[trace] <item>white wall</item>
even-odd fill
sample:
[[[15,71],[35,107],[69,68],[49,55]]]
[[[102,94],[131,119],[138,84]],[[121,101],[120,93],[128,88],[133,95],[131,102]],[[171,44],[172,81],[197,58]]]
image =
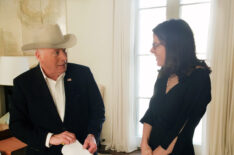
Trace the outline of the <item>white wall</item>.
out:
[[[68,51],[68,58],[70,62],[72,62],[89,66],[94,75],[96,82],[105,86],[105,95],[104,99],[106,111],[106,121],[105,121],[101,137],[107,140],[102,144],[108,143],[110,136],[111,129],[109,116],[110,112],[109,105],[111,104],[112,88],[112,66],[113,26],[113,0],[67,0],[67,32],[72,33],[76,35],[78,40],[78,44]]]

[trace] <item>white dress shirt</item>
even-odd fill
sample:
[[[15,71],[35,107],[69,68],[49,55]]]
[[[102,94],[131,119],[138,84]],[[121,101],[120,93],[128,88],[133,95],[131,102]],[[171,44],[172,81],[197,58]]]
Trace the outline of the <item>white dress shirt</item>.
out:
[[[59,115],[62,121],[64,121],[65,107],[65,96],[64,83],[64,79],[65,73],[61,74],[57,79],[56,81],[47,77],[44,72],[42,68],[40,67],[45,80],[49,89],[50,93],[52,97],[56,107]],[[50,147],[49,142],[50,139],[53,134],[54,133],[48,133],[46,139],[46,147]]]

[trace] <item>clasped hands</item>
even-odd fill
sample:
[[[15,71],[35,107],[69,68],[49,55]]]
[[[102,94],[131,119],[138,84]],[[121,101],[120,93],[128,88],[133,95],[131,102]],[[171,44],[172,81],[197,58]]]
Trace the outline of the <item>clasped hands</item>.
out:
[[[172,154],[172,152],[177,141],[178,137],[175,137],[173,141],[171,143],[166,150],[162,147],[160,146],[159,145],[156,149],[152,151],[151,147],[148,144],[148,142],[142,142],[141,147],[141,155],[169,155],[171,152]]]
[[[151,148],[148,144],[144,144],[146,145],[142,145],[141,148],[141,155],[167,155],[171,153],[172,152],[168,152],[170,151],[164,149],[160,146],[158,146],[153,152]]]
[[[65,145],[73,143],[76,141],[76,137],[75,134],[67,131],[65,131],[59,134],[55,134],[51,136],[50,141],[49,140],[50,145],[61,145],[59,144]],[[96,141],[94,136],[95,135],[89,134],[86,138],[83,145],[83,148],[88,150],[89,152],[93,154],[94,153],[97,151],[97,146]]]

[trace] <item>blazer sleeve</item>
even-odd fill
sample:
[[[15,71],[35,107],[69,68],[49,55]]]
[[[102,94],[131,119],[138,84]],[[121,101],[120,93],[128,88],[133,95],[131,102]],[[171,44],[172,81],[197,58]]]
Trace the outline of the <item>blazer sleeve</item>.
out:
[[[105,110],[104,105],[100,92],[92,74],[90,70],[88,72],[88,89],[89,107],[89,114],[88,131],[89,133],[94,135],[96,139],[99,139],[102,128],[102,125],[105,120]]]
[[[196,72],[191,79],[190,84],[190,85],[184,96],[184,104],[180,108],[181,110],[179,116],[177,120],[173,126],[165,135],[162,139],[161,144],[161,146],[165,149],[167,149],[175,137],[179,136],[180,133],[186,125],[186,124],[190,119],[194,119],[195,118],[200,120],[204,114],[205,113],[207,104],[210,102],[211,98],[211,87],[209,74],[206,70],[202,69],[198,69],[200,70],[194,71]]]
[[[22,80],[22,78],[20,82],[19,78],[17,81],[15,78],[14,83],[13,91],[12,104],[10,110],[10,129],[14,136],[16,137],[27,144],[33,147],[38,149],[45,148],[45,144],[46,138],[48,132],[40,128],[33,126],[30,119],[29,114],[29,112],[27,106],[26,94],[23,93],[23,91],[22,86],[23,88]]]

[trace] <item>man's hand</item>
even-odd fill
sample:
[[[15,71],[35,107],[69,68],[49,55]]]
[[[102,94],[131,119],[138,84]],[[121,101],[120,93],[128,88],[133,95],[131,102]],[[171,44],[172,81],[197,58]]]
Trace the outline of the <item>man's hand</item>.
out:
[[[84,149],[88,149],[89,152],[93,154],[94,153],[97,151],[97,146],[96,141],[94,135],[90,134],[89,134],[85,140],[83,146]]]
[[[72,133],[67,131],[65,131],[59,134],[52,135],[49,142],[50,145],[58,145],[62,144],[62,145],[74,143],[76,140],[76,138],[75,134]]]
[[[147,144],[141,144],[141,155],[152,155],[152,151],[151,147]]]

